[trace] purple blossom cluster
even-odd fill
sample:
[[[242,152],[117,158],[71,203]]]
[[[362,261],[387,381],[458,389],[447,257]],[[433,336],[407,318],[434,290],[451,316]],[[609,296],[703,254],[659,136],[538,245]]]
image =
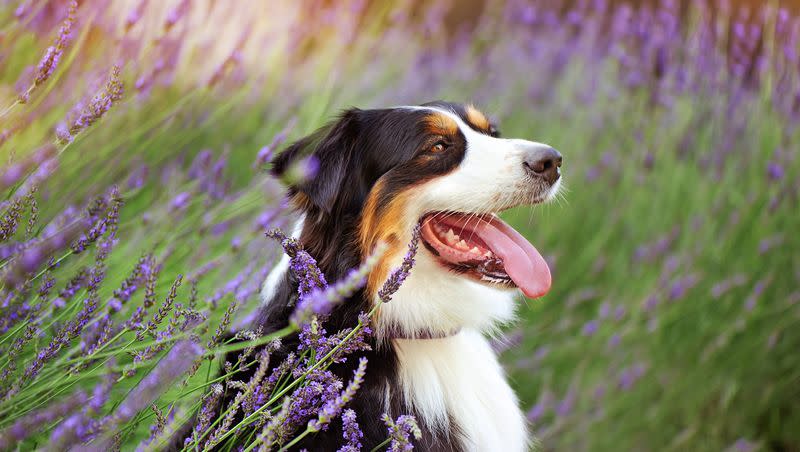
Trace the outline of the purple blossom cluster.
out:
[[[408,247],[408,251],[403,260],[399,268],[393,270],[386,282],[378,292],[378,298],[383,302],[389,302],[392,296],[398,289],[408,276],[414,264],[414,260],[418,249],[421,228],[418,224],[412,231],[412,237]]]
[[[111,70],[103,87],[84,107],[79,104],[76,108],[75,118],[68,118],[68,122],[60,124],[56,129],[56,135],[59,142],[63,144],[68,143],[74,140],[75,136],[89,127],[105,115],[111,108],[116,103],[122,98],[124,90],[123,83],[121,79],[121,70],[119,66],[114,65]]]
[[[306,320],[295,324],[298,331],[298,347],[277,364],[270,362],[270,358],[280,347],[280,342],[273,343],[250,360],[255,348],[247,347],[235,362],[224,362],[224,386],[236,391],[236,395],[225,405],[221,403],[222,386],[216,386],[206,395],[191,434],[185,439],[184,446],[208,448],[217,446],[232,437],[254,429],[262,449],[268,450],[275,445],[292,446],[306,436],[327,428],[333,420],[346,414],[342,421],[346,427],[343,450],[356,450],[363,435],[354,419],[354,412],[344,410],[364,381],[368,359],[361,357],[350,381],[347,385],[327,367],[334,363],[344,363],[349,356],[372,349],[370,316],[362,312],[357,325],[329,335],[324,326],[328,310],[308,312],[303,300],[310,299],[322,306],[339,303],[365,284],[367,272],[382,255],[380,250],[367,258],[362,266],[353,270],[340,281],[330,285],[313,257],[308,254],[297,240],[288,238],[278,230],[270,230],[267,236],[277,239],[290,259],[290,267],[298,277],[298,293],[300,300],[296,309]],[[413,448],[409,435],[416,435],[411,417],[401,417],[393,430],[397,447]],[[393,277],[382,289],[389,298],[403,281]],[[417,238],[415,234],[404,269],[406,273],[411,270]],[[252,366],[256,369],[247,381],[236,381],[236,374]],[[259,334],[245,331],[236,335],[241,339],[255,340]],[[267,409],[278,410],[276,415],[265,417],[261,414]],[[244,416],[244,420],[234,426],[236,415]],[[225,325],[227,316],[223,316],[221,325]],[[218,329],[213,341],[220,336]],[[305,431],[297,433],[305,425]]]
[[[34,77],[31,85],[29,89],[19,95],[19,101],[22,103],[27,103],[30,97],[31,92],[37,87],[43,84],[50,78],[57,67],[70,40],[73,26],[76,19],[76,14],[78,6],[78,2],[74,0],[69,3],[67,16],[62,24],[54,44],[48,48],[36,68]]]
[[[388,449],[392,452],[404,452],[413,450],[412,436],[416,440],[421,438],[421,432],[414,417],[407,415],[401,415],[396,420],[392,420],[389,416],[385,414],[382,419],[386,425],[391,441]]]
[[[363,357],[359,359],[359,365],[354,374],[353,378],[342,393],[333,399],[329,399],[320,409],[316,420],[309,421],[308,428],[312,431],[317,431],[326,429],[328,424],[341,413],[344,406],[351,401],[356,392],[360,387],[363,381],[366,370],[367,363],[367,359]]]
[[[198,344],[208,329],[206,322],[211,313],[198,311],[198,283],[219,263],[214,260],[191,272],[191,291],[180,290],[185,277],[178,274],[159,304],[159,279],[170,253],[144,252],[127,275],[120,277],[117,288],[110,286],[110,273],[116,273],[116,265],[112,259],[116,248],[127,243],[120,233],[120,223],[125,197],[117,186],[113,186],[103,195],[90,198],[84,210],[69,207],[42,227],[38,204],[41,191],[34,189],[13,197],[3,207],[1,245],[5,253],[0,261],[0,301],[1,348],[6,359],[0,366],[0,410],[7,412],[23,400],[42,396],[48,404],[40,410],[22,409],[7,421],[0,421],[0,448],[25,440],[43,428],[53,449],[66,449],[88,445],[93,448],[111,447],[120,441],[117,427],[126,426],[149,406],[159,413],[164,405],[154,405],[165,388],[182,375],[187,374],[205,353]],[[242,303],[254,296],[266,273],[259,269],[226,291]],[[79,391],[61,400],[45,394],[57,389],[64,392],[88,374],[100,381],[89,392]],[[232,302],[222,316],[216,329],[209,332],[208,344],[215,347],[228,330],[236,303]],[[169,417],[174,417],[176,411],[170,408],[168,417],[158,416],[150,436],[164,440]],[[264,403],[269,392],[244,396],[243,405],[250,414]],[[142,377],[128,394],[117,383],[138,376]],[[119,400],[112,406],[105,403],[113,394]],[[250,268],[265,267],[263,260],[257,266],[254,260]]]
[[[362,447],[361,440],[364,437],[357,420],[356,412],[351,409],[345,409],[341,416],[343,427],[343,436],[346,443],[339,450],[339,452],[355,452],[360,451]]]

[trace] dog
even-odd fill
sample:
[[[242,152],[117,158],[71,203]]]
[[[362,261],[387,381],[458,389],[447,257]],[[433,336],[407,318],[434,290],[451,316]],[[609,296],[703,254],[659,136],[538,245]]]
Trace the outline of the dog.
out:
[[[544,295],[552,285],[550,271],[542,255],[525,239],[495,214],[515,206],[542,203],[553,199],[560,189],[562,156],[549,145],[518,139],[502,138],[494,123],[473,106],[439,101],[420,105],[368,110],[349,109],[327,126],[289,146],[273,160],[272,173],[281,178],[302,159],[312,157],[319,163],[316,177],[290,185],[288,195],[300,215],[292,233],[316,260],[329,281],[337,281],[362,262],[381,241],[389,246],[369,275],[365,287],[334,309],[326,325],[328,332],[355,326],[359,312],[369,312],[378,302],[377,291],[403,258],[415,227],[420,224],[420,244],[413,270],[389,302],[381,305],[373,321],[372,351],[360,352],[369,359],[365,380],[351,403],[364,434],[362,445],[368,451],[388,437],[380,415],[414,414],[423,434],[414,445],[425,451],[520,451],[530,447],[526,420],[487,337],[496,334],[499,326],[512,320],[519,291],[532,299]],[[267,278],[262,291],[263,305],[252,329],[261,328],[265,335],[286,326],[297,300],[297,281],[290,269],[286,255]],[[307,437],[298,447],[310,450],[335,450],[342,444],[341,423],[333,422],[329,429]],[[358,359],[354,357],[332,368],[345,382],[351,377]]]

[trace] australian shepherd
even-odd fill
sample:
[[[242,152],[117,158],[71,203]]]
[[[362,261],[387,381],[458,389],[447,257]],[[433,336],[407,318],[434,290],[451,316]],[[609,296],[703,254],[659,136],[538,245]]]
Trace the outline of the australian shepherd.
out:
[[[546,294],[552,282],[544,257],[520,234],[496,216],[498,212],[517,206],[546,202],[554,197],[560,188],[561,154],[548,145],[521,139],[502,138],[494,123],[473,106],[442,102],[421,105],[368,110],[350,109],[324,128],[296,142],[274,159],[272,173],[280,177],[302,158],[313,156],[319,165],[316,177],[289,187],[289,195],[300,216],[292,233],[318,262],[329,281],[336,281],[362,262],[380,241],[388,244],[388,250],[371,273],[365,287],[334,309],[326,325],[330,332],[354,326],[360,312],[369,312],[378,301],[377,292],[393,269],[400,265],[415,227],[421,224],[421,244],[413,270],[390,302],[382,305],[373,320],[372,350],[362,354],[370,360],[366,377],[352,404],[364,434],[363,445],[368,451],[387,438],[381,415],[414,414],[424,435],[415,445],[425,451],[523,451],[530,445],[524,415],[487,338],[513,317],[519,291],[532,299]],[[297,280],[284,257],[265,281],[262,293],[264,304],[256,324],[266,334],[286,326],[297,298]],[[308,437],[299,447],[311,450],[335,450],[342,442],[341,423],[333,422],[329,429]],[[353,358],[332,368],[345,382],[350,378],[359,359]],[[283,346],[289,351],[297,345],[287,340]]]

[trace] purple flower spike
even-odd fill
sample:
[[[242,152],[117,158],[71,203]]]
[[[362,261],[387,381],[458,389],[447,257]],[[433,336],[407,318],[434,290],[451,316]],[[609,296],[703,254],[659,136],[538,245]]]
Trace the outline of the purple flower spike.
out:
[[[743,438],[739,438],[732,446],[732,450],[738,452],[754,452],[757,448],[757,444],[754,443]]]
[[[0,449],[5,450],[9,449],[32,434],[37,432],[39,428],[58,419],[68,415],[87,402],[88,398],[86,393],[79,391],[60,402],[43,409],[27,415],[0,433]]]
[[[140,411],[148,406],[175,380],[188,370],[196,358],[203,354],[203,348],[190,340],[184,340],[175,344],[166,356],[128,395],[116,411],[116,423],[123,423],[128,421]]]
[[[171,205],[173,209],[177,210],[181,210],[185,209],[188,205],[191,199],[191,194],[188,192],[181,192],[172,199]]]
[[[0,190],[4,190],[12,186],[17,183],[30,172],[42,165],[48,160],[56,156],[57,149],[53,144],[48,144],[38,149],[28,158],[21,162],[9,165],[0,175]]]
[[[412,238],[408,246],[408,251],[400,267],[393,271],[382,287],[378,292],[378,298],[385,303],[390,301],[393,294],[397,291],[408,276],[415,262],[415,256],[418,249],[418,245],[421,227],[417,224],[412,233]]]
[[[591,320],[584,325],[582,329],[582,334],[585,336],[590,336],[594,335],[597,331],[599,327],[599,322],[596,320]]]
[[[113,65],[103,89],[94,96],[88,104],[72,122],[67,129],[61,127],[57,129],[57,137],[61,143],[67,143],[72,141],[76,135],[88,128],[100,119],[122,98],[124,90],[123,84],[120,76],[121,70],[119,66]]]
[[[534,405],[528,412],[526,416],[531,423],[535,423],[539,421],[546,413],[548,405],[546,400],[541,400]]]
[[[31,90],[47,81],[56,69],[65,49],[69,42],[73,25],[75,21],[75,16],[78,5],[78,1],[74,0],[70,3],[67,17],[60,28],[59,33],[53,46],[49,47],[37,67]],[[28,98],[20,98],[24,102]]]
[[[767,165],[767,174],[770,180],[776,181],[782,179],[784,175],[784,171],[783,167],[778,164],[779,163],[771,162]]]
[[[328,287],[315,289],[305,296],[301,296],[296,309],[292,316],[292,321],[298,324],[304,324],[309,322],[313,315],[328,315],[334,306],[342,302],[366,284],[368,274],[377,264],[385,250],[385,246],[379,246],[365,261],[360,267],[352,270],[340,281]]]
[[[168,12],[165,21],[164,26],[165,30],[169,30],[188,12],[190,4],[190,0],[180,0],[180,3]]]
[[[357,452],[361,450],[362,446],[360,441],[363,437],[363,433],[358,423],[357,424],[356,413],[351,409],[347,409],[342,413],[343,431],[343,436],[345,440],[345,444],[337,452]]]
[[[308,428],[313,431],[326,430],[328,425],[341,411],[346,404],[350,402],[363,382],[366,370],[367,358],[363,357],[359,359],[359,365],[354,374],[353,378],[344,391],[336,398],[327,402],[320,411],[316,420],[309,421]]]
[[[391,441],[388,450],[392,452],[404,452],[413,450],[414,447],[411,440],[412,435],[417,441],[422,437],[421,432],[414,417],[410,415],[401,415],[394,422],[387,414],[383,414],[382,419],[387,427]]]
[[[148,0],[141,0],[129,13],[126,18],[124,26],[126,30],[128,30],[138,23],[142,16]]]
[[[286,237],[280,230],[274,229],[266,233],[266,236],[274,239],[280,241],[285,253],[291,258],[290,263],[290,269],[299,278],[298,293],[302,299],[315,289],[320,288],[325,288],[328,286],[326,278],[319,268],[315,259],[305,251],[301,249],[299,242],[295,239]]]

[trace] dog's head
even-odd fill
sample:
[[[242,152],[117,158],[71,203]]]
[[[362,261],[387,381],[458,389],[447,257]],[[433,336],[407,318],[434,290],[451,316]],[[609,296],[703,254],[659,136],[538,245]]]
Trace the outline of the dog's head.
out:
[[[319,166],[316,176],[289,188],[295,205],[306,214],[301,240],[319,260],[323,271],[336,278],[366,257],[380,240],[390,248],[369,279],[366,291],[371,300],[394,266],[400,263],[414,227],[421,222],[422,241],[415,270],[391,302],[382,308],[380,318],[383,326],[411,335],[427,330],[448,330],[465,326],[482,327],[510,317],[513,310],[511,298],[517,287],[529,297],[540,297],[550,289],[550,272],[542,256],[527,240],[496,216],[497,212],[520,205],[542,203],[554,197],[560,186],[561,155],[550,146],[526,140],[501,138],[495,125],[475,107],[437,101],[419,106],[369,110],[348,109],[337,121],[294,144],[274,160],[273,172],[280,177],[302,156],[312,156]]]

